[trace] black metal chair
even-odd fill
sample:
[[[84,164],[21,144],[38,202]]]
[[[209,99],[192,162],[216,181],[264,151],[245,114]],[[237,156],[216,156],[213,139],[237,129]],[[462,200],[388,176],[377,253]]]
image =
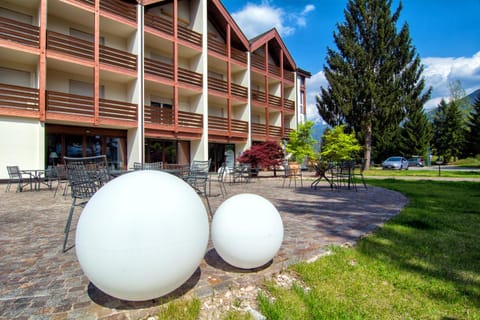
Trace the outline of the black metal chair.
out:
[[[9,177],[8,183],[6,187],[5,192],[11,191],[10,190],[12,184],[16,184],[17,185],[16,192],[21,192],[25,186],[30,185],[30,191],[32,188],[32,175],[30,174],[23,173],[19,168],[19,166],[7,166],[7,170]]]
[[[64,157],[65,164],[68,181],[71,189],[72,201],[64,231],[65,235],[63,246],[63,252],[65,252],[69,234],[71,228],[71,224],[75,208],[79,206],[83,208],[99,188],[109,181],[110,177],[105,154],[104,156],[99,156],[79,158]]]
[[[157,162],[143,163],[143,164],[139,162],[134,162],[134,170],[162,170],[163,168],[163,164],[162,160]]]
[[[65,165],[58,165],[53,168],[53,170],[54,170],[57,183],[55,190],[54,197],[55,197],[58,190],[61,185],[64,185],[63,190],[63,196],[66,197],[67,193],[67,188],[69,184],[68,181],[66,167]]]
[[[205,161],[194,160],[191,165],[189,174],[183,179],[192,186],[196,191],[196,192],[204,197],[207,203],[208,208],[210,217],[213,216],[211,208],[208,197],[207,186],[209,175],[209,170],[211,162],[211,160]]]

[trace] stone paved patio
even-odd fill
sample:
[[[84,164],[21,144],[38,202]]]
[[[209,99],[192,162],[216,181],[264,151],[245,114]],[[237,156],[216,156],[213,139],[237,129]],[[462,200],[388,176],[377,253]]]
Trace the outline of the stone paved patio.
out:
[[[116,299],[105,294],[93,286],[83,274],[77,261],[74,248],[62,254],[63,231],[71,199],[60,196],[53,197],[53,191],[43,190],[37,192],[7,193],[0,189],[0,319],[136,319],[157,313],[158,306],[173,299],[193,295],[203,299],[226,290],[260,284],[265,279],[277,273],[296,261],[313,259],[325,252],[325,247],[330,244],[342,244],[346,242],[354,242],[363,235],[373,230],[398,212],[407,202],[406,197],[394,192],[374,187],[366,189],[336,191],[323,184],[316,190],[310,189],[310,181],[304,181],[304,188],[282,188],[282,178],[261,178],[246,184],[227,184],[228,197],[242,192],[256,193],[270,200],[278,209],[283,219],[285,231],[284,240],[280,251],[270,264],[256,270],[247,271],[234,268],[223,262],[210,243],[202,264],[190,279],[181,287],[167,297],[143,302],[129,302]],[[213,211],[225,200],[220,196],[214,196],[210,198]],[[219,192],[216,182],[212,182],[212,194]],[[74,227],[80,213],[78,209],[75,214]],[[72,242],[75,234],[73,230],[70,237]]]

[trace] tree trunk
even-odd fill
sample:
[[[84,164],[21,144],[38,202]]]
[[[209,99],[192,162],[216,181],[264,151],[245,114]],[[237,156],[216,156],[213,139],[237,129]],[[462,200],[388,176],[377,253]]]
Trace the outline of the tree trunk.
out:
[[[372,134],[372,124],[371,122],[367,124],[365,132],[364,154],[364,170],[369,170],[370,168],[371,158],[371,154]]]

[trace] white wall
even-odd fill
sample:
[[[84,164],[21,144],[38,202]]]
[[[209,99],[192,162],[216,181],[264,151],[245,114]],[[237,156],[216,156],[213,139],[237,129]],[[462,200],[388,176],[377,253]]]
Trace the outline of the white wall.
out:
[[[45,157],[45,127],[37,120],[33,120],[17,118],[12,118],[0,117],[0,179],[7,179],[8,175],[6,165],[18,165],[21,169],[44,169],[45,165],[44,161]]]

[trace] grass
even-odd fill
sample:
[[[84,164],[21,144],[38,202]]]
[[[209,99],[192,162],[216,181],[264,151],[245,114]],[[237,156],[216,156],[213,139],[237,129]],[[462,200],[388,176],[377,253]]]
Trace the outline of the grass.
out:
[[[311,263],[300,263],[291,268],[296,273],[303,283],[290,289],[280,288],[270,283],[265,284],[266,293],[258,296],[261,311],[269,319],[480,319],[480,215],[480,182],[413,181],[386,179],[369,181],[368,183],[403,192],[409,199],[409,204],[402,212],[373,234],[360,240],[356,247],[348,249],[332,247],[333,254]]]
[[[438,167],[432,167],[429,169],[401,170],[383,170],[380,168],[373,168],[369,170],[364,171],[364,176],[374,176],[397,177],[439,177]],[[446,170],[441,167],[440,170],[440,177],[457,178],[480,178],[480,170]]]

